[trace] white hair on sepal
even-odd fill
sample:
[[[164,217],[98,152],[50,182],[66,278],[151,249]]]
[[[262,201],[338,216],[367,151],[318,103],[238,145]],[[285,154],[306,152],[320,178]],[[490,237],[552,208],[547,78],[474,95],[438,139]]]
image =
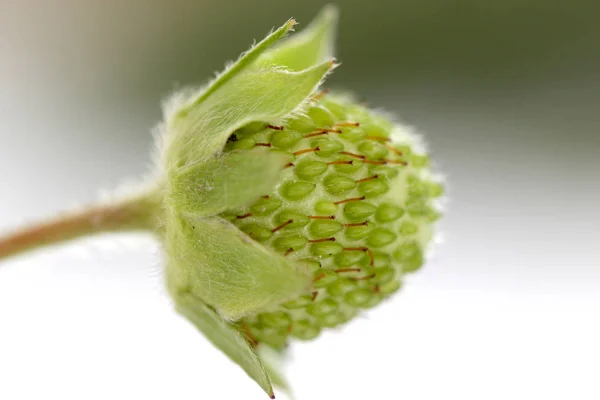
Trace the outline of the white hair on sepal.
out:
[[[180,110],[190,103],[192,99],[198,97],[208,86],[211,83],[200,86],[185,86],[174,90],[162,101],[163,121],[167,122]]]
[[[248,54],[252,52],[259,42],[254,39],[249,49],[241,53],[236,60],[227,61],[223,70],[219,71],[215,71],[213,78],[200,87],[196,87],[179,90],[172,94],[163,105],[163,108],[166,122],[169,118],[176,110],[190,106],[194,99],[201,97],[207,89],[208,89],[223,76],[229,73],[231,69],[237,65],[239,61],[243,59]],[[288,30],[279,40],[283,40],[292,32],[294,32],[294,26],[297,24],[294,20],[294,24],[290,26]],[[279,27],[272,27],[269,33],[266,37],[267,38],[276,31]],[[288,20],[287,24],[292,20]]]
[[[163,174],[164,164],[164,150],[166,147],[166,129],[166,125],[164,121],[162,121],[154,126],[151,132],[153,139],[153,145],[151,151],[151,159],[153,166],[152,170],[155,175],[160,176]]]
[[[166,162],[164,158],[166,149],[170,147],[170,144],[173,139],[174,135],[169,132],[169,124],[179,111],[184,109],[189,103],[207,89],[208,85],[198,86],[186,86],[175,89],[162,101],[161,105],[163,118],[161,122],[156,125],[152,130],[152,134],[154,139],[154,146],[152,152],[152,160],[154,164],[155,175],[161,176]]]

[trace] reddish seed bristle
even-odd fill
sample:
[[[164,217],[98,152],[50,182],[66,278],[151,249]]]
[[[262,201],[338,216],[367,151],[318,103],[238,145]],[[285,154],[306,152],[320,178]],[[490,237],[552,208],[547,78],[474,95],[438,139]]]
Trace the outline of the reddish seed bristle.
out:
[[[404,165],[408,165],[405,161],[399,160],[393,160],[386,159],[382,160],[376,160],[378,161],[372,160],[364,160],[363,162],[366,164],[378,165],[391,164]]]
[[[326,275],[326,273],[324,272],[320,273],[314,280],[314,282],[320,281],[319,280],[324,278]],[[316,295],[314,295],[315,292],[313,292],[313,294],[316,298]],[[316,293],[318,293],[317,291]]]
[[[360,251],[367,252],[369,249],[366,247],[355,247],[353,248],[344,248],[345,251]]]
[[[386,161],[384,160],[376,160],[378,161],[370,160],[366,160],[362,161],[366,164],[377,165],[382,165],[386,164]]]
[[[303,138],[308,138],[322,135],[326,135],[328,134],[327,130],[320,130],[310,133],[304,135]]]
[[[370,265],[371,267],[374,266],[374,255],[371,250],[367,248],[366,251],[370,258]]]
[[[356,158],[364,160],[366,158],[365,156],[353,153],[344,151],[339,152],[339,154],[341,154]]]
[[[376,175],[373,175],[375,176],[372,176],[358,180],[355,182],[359,183],[368,181],[376,179],[380,176]]]
[[[333,271],[337,273],[354,272],[359,272],[362,270],[359,268],[343,268],[341,269],[337,269]]]
[[[259,344],[258,340],[253,336],[251,332],[246,323],[242,320],[241,326],[247,338],[247,339],[252,346],[255,347]]]
[[[351,198],[335,202],[332,204],[338,205],[351,202],[360,201],[364,200],[367,197],[363,196],[361,197]]]
[[[383,160],[388,164],[392,164],[403,165],[405,166],[409,164],[405,161],[399,160]]]
[[[329,133],[337,133],[341,134],[343,132],[342,131],[338,129],[323,128],[307,134],[302,137],[304,138],[308,138],[316,136],[325,135]]]
[[[331,165],[353,165],[353,161],[351,160],[341,160],[339,161],[335,161],[329,162],[326,164]]]
[[[316,239],[308,240],[309,243],[317,243],[330,241],[332,242],[336,240],[334,237],[330,237],[332,238]]]
[[[369,255],[370,259],[370,265],[371,267],[374,266],[374,256],[371,250],[367,247],[357,247],[353,248],[345,248],[342,250],[347,251],[361,251],[365,252]]]
[[[346,122],[342,123],[338,123],[333,126],[342,127],[359,127],[360,125],[360,123],[358,122]]]
[[[244,219],[253,215],[250,213],[248,213],[243,215],[237,216],[235,217],[238,219]]]
[[[366,280],[374,278],[377,275],[375,274],[371,274],[366,276],[360,277],[353,277],[349,279],[356,280]]]
[[[296,166],[294,164],[290,162],[291,163],[289,163],[285,165],[284,165],[283,169],[285,169]]]
[[[315,301],[319,293],[318,291],[314,291],[313,293],[312,291],[312,301]],[[325,276],[325,275],[326,274],[322,275]],[[320,277],[319,279],[321,279]]]
[[[361,223],[351,223],[343,224],[344,227],[353,227],[362,226],[366,226],[368,225],[368,221],[365,221]]]
[[[301,150],[294,152],[293,155],[296,156],[312,152],[316,152],[320,151],[320,149],[317,145],[317,147]]]
[[[275,130],[280,131],[284,130],[284,127],[282,126],[276,126],[268,124],[267,126],[270,130],[271,129]]]
[[[288,225],[293,223],[294,222],[293,219],[289,219],[289,220],[280,225],[275,228],[272,229],[271,232],[274,233],[284,228]]]
[[[309,218],[314,220],[315,219],[323,219],[334,220],[336,217],[333,215],[329,216],[309,216]]]
[[[293,248],[291,248],[287,250],[284,254],[284,256],[288,256],[290,254],[294,251]]]
[[[395,153],[400,156],[404,155],[403,154],[402,152],[393,146],[388,144],[389,145],[386,145],[387,148]]]

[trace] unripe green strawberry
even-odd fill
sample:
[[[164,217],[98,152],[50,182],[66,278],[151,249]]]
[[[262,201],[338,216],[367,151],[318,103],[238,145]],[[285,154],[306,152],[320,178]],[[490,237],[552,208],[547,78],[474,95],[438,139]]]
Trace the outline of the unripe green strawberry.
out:
[[[345,97],[325,94],[307,110],[306,115],[286,122],[284,126],[270,126],[265,123],[254,123],[236,131],[229,139],[225,152],[262,147],[284,155],[287,161],[274,188],[247,206],[221,214],[255,240],[292,260],[305,265],[312,273],[314,284],[310,291],[266,312],[242,318],[240,325],[250,340],[276,347],[284,346],[290,336],[305,340],[315,338],[322,329],[334,327],[349,321],[362,310],[373,307],[400,288],[403,274],[415,271],[423,264],[425,250],[433,235],[432,223],[439,217],[434,200],[442,194],[442,187],[431,175],[427,156],[418,152],[413,138],[407,129]]]
[[[168,289],[178,310],[191,321],[215,344],[273,396],[271,381],[283,387],[283,380],[262,358],[264,349],[282,349],[291,337],[306,340],[315,338],[322,330],[344,324],[363,310],[374,307],[400,288],[403,275],[421,268],[437,217],[436,201],[443,189],[431,174],[428,158],[410,130],[346,97],[317,91],[324,78],[336,66],[331,57],[336,11],[328,7],[305,32],[276,44],[295,25],[293,19],[260,42],[201,91],[176,95],[166,111],[160,164],[164,189],[162,228],[167,259],[166,277]]]

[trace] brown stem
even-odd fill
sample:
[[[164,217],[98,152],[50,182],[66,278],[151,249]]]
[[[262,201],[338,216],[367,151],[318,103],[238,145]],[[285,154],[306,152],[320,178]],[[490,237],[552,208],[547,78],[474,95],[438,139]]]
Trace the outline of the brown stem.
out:
[[[157,226],[156,216],[159,205],[154,195],[150,194],[136,198],[129,199],[116,203],[96,206],[59,216],[46,222],[30,226],[10,233],[6,235],[0,235],[0,260],[37,248],[66,241],[79,237],[101,232],[145,230],[149,231],[156,230]]]

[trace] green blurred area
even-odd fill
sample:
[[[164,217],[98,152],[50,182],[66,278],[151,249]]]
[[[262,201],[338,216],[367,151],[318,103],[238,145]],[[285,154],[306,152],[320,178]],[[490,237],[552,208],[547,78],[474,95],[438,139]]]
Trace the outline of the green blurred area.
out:
[[[447,129],[440,125],[450,113],[452,120],[461,115],[466,125],[483,123],[484,127],[472,137],[464,137],[465,131],[454,136],[477,147],[478,140],[500,130],[505,135],[518,135],[515,139],[551,151],[565,146],[574,135],[582,139],[580,144],[590,142],[600,146],[600,121],[596,112],[600,99],[600,41],[599,6],[590,1],[578,0],[569,2],[552,0],[462,1],[437,0],[365,1],[342,0],[336,2],[341,11],[337,57],[342,64],[327,82],[327,86],[353,91],[363,100],[396,113],[428,133],[428,138],[445,146],[457,146],[446,134],[462,127],[451,122]],[[313,0],[299,2],[267,0],[247,1],[213,1],[193,2],[178,0],[169,3],[155,0],[141,8],[136,0],[125,8],[105,10],[105,21],[124,31],[115,39],[123,57],[118,60],[124,101],[130,105],[134,94],[145,107],[156,107],[156,99],[168,93],[176,83],[184,85],[201,83],[248,47],[253,39],[259,40],[273,27],[294,16],[300,23],[298,30],[307,25],[325,2]],[[583,144],[580,151],[587,152],[591,147]]]
[[[337,81],[380,79],[403,81],[431,77],[464,79],[475,85],[483,80],[490,85],[505,87],[506,80],[525,79],[539,80],[566,67],[572,67],[585,74],[596,74],[600,59],[598,8],[588,1],[525,1],[519,0],[497,1],[421,1],[415,0],[393,1],[342,1],[336,2],[342,12],[339,41],[339,56],[344,65],[335,76]],[[322,5],[323,1],[290,2],[263,0],[255,1],[203,2],[199,10],[189,9],[183,21],[170,35],[178,40],[169,54],[181,61],[182,71],[192,78],[210,66],[216,69],[221,65],[216,61],[232,57],[231,49],[243,49],[247,44],[247,37],[261,38],[265,29],[292,16],[306,24]],[[175,6],[161,16],[175,24],[185,7]],[[186,19],[197,11],[198,24],[188,24]],[[190,56],[188,51],[195,47],[207,53]]]
[[[443,91],[455,92],[510,91],[533,85],[598,81],[600,66],[600,29],[597,19],[600,8],[595,2],[587,0],[562,1],[526,0],[484,1],[458,0],[374,0],[370,1],[340,0],[335,3],[341,10],[338,58],[343,64],[329,82],[334,85],[351,87],[359,91],[378,85],[397,85],[426,88],[435,84]],[[148,105],[172,89],[175,82],[182,84],[200,83],[249,46],[253,39],[259,40],[273,27],[294,16],[300,23],[299,29],[306,25],[326,2],[320,1],[240,0],[214,1],[163,0],[95,1],[54,0],[32,4],[3,0],[4,23],[21,25],[9,39],[26,45],[20,51],[36,51],[48,68],[56,68],[55,74],[83,88],[96,82],[112,79],[112,85],[99,85],[93,89],[127,96],[139,95]]]

